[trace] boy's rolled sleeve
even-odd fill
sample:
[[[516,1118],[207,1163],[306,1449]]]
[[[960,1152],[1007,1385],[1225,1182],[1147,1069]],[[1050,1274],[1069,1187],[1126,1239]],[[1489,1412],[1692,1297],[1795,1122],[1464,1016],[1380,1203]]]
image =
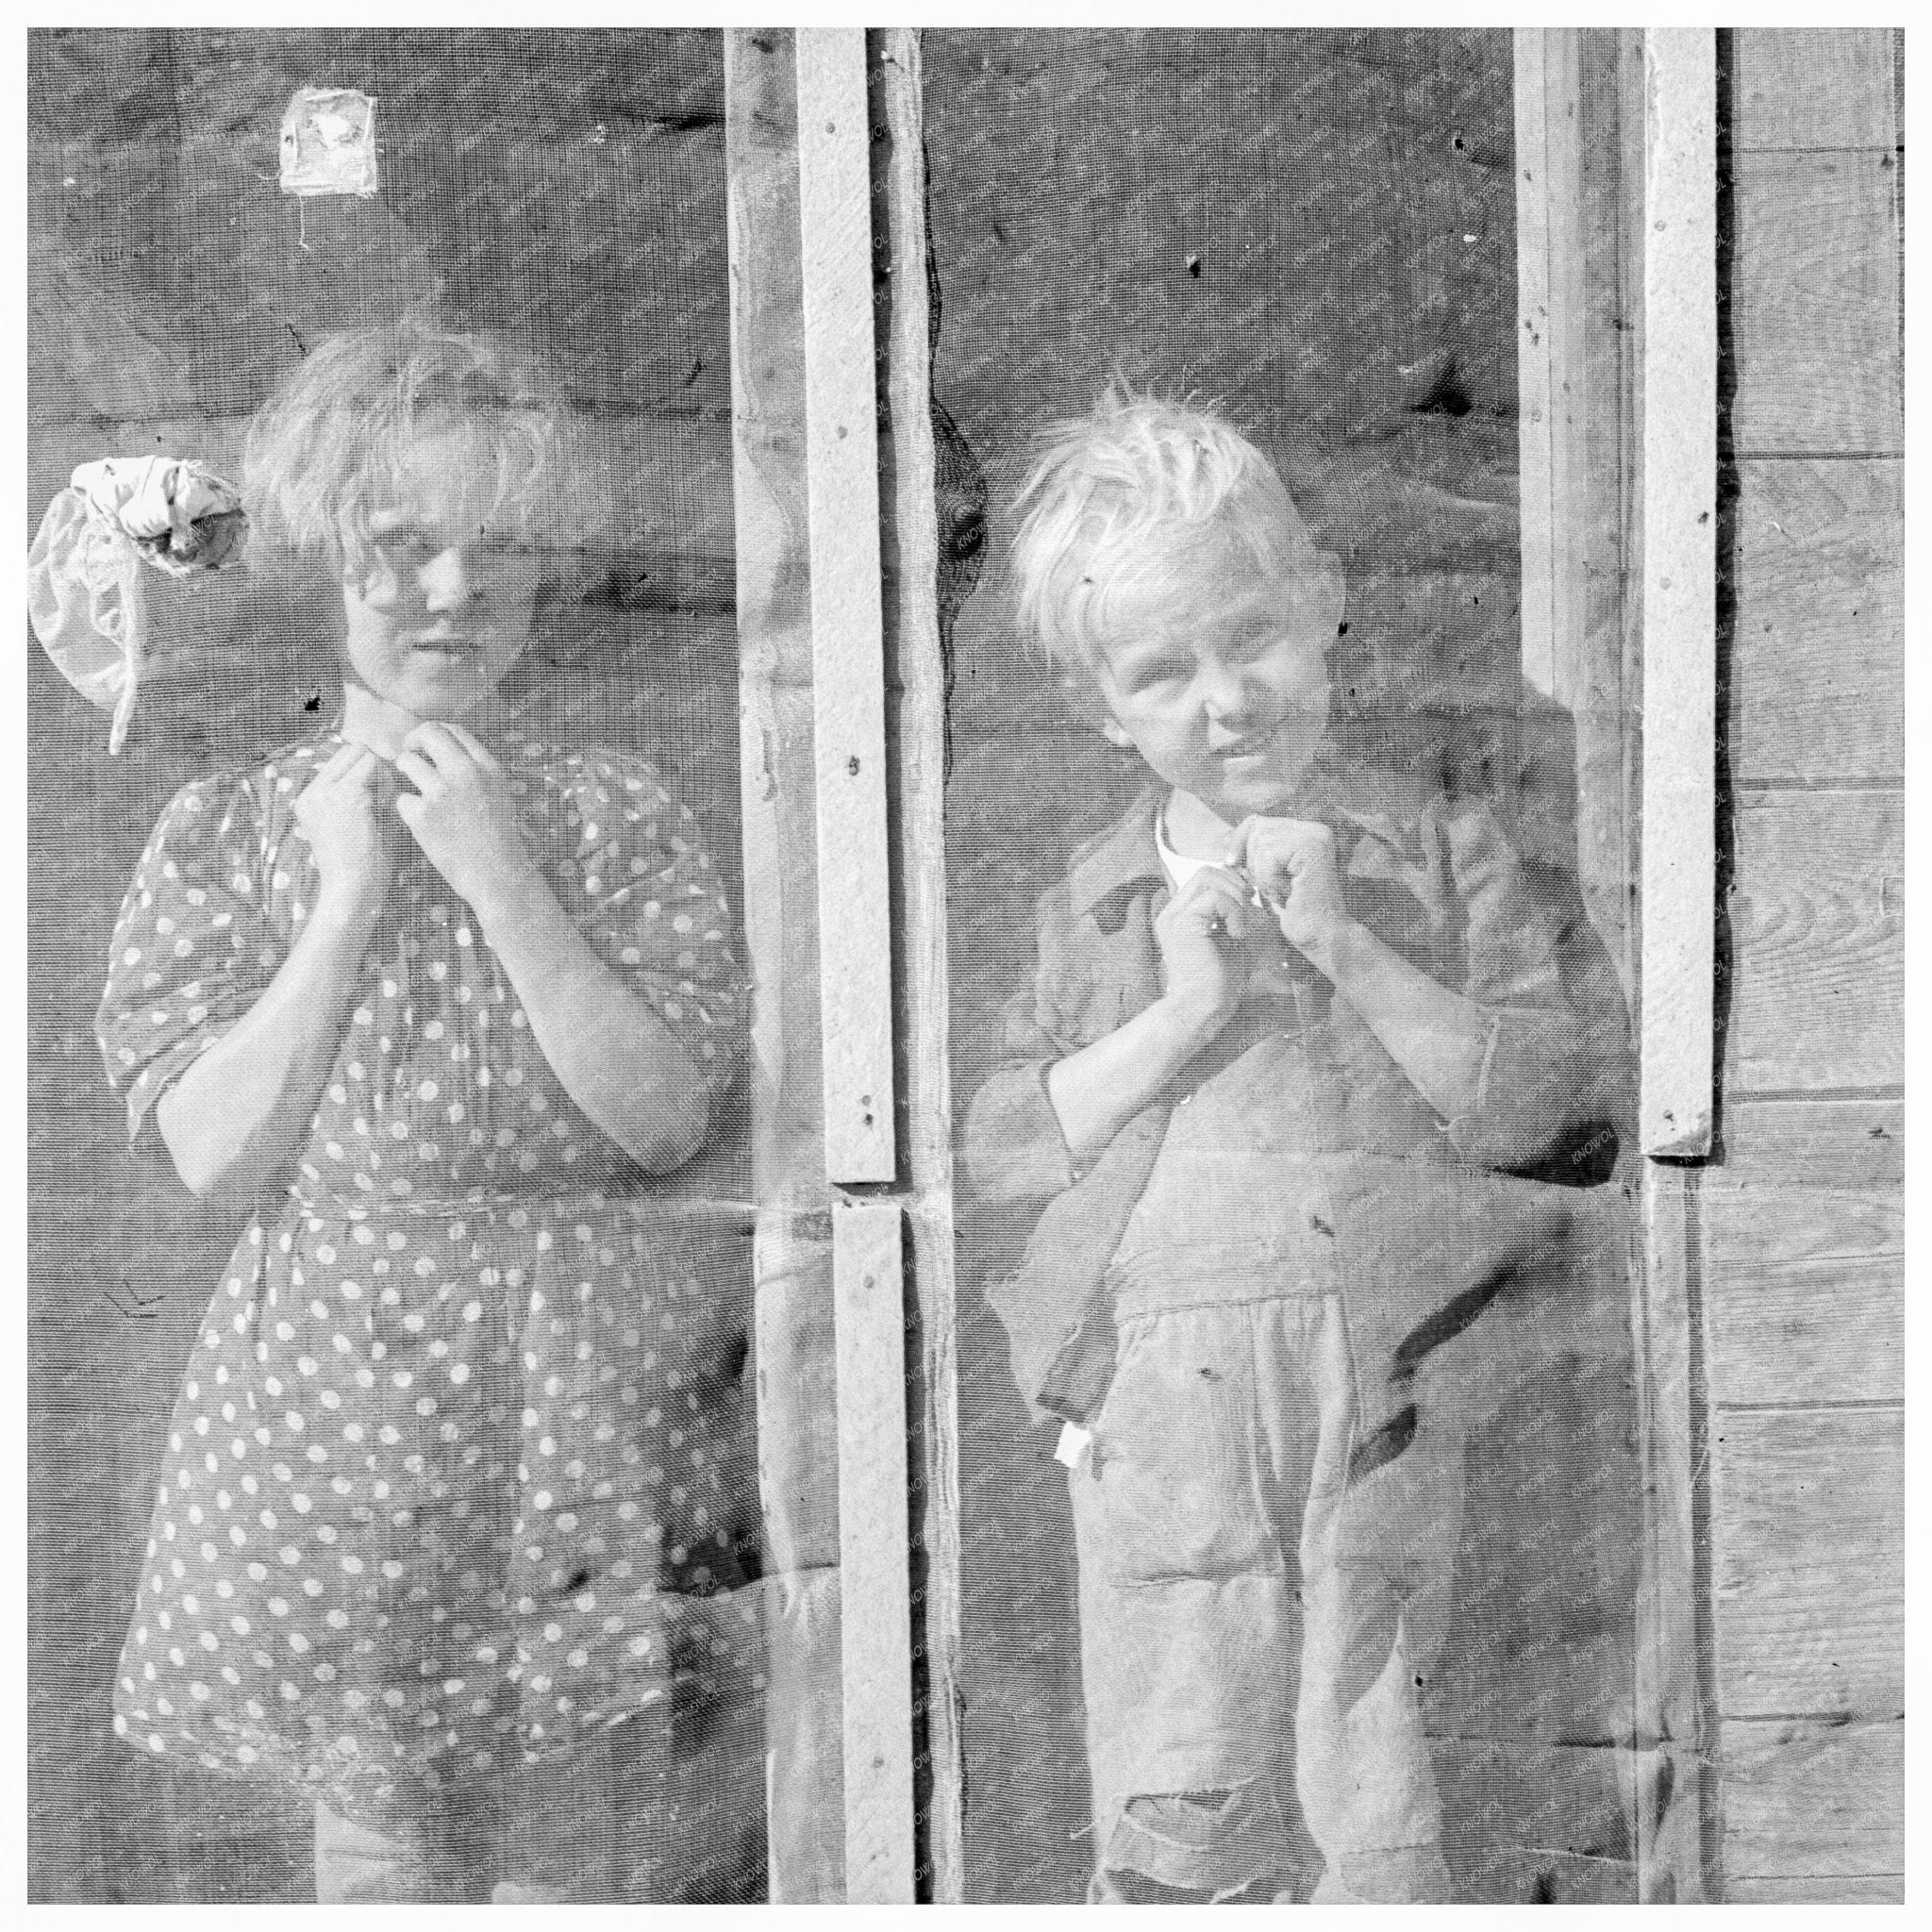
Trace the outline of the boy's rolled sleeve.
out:
[[[969,1109],[964,1150],[974,1191],[985,1200],[1009,1203],[1044,1200],[1066,1190],[1079,1177],[1046,1087],[1046,1077],[1058,1054],[1003,1062],[977,1092]]]
[[[1448,1136],[1458,1157],[1475,1165],[1507,1169],[1540,1162],[1560,1148],[1586,1120],[1594,1120],[1588,1072],[1577,1050],[1575,1019],[1568,1013],[1490,1012],[1490,1037],[1473,1111],[1448,1124]]]
[[[1036,907],[1036,948],[1031,969],[1002,1007],[979,1061],[993,1068],[975,1092],[967,1111],[962,1150],[974,1193],[984,1202],[1038,1208],[1073,1186],[1084,1174],[1069,1148],[1045,1084],[1052,1065],[1088,1042],[1074,991],[1085,980],[1074,965],[1080,947],[1068,886],[1062,881],[1042,893]]]
[[[1489,1015],[1490,1034],[1474,1109],[1447,1125],[1449,1139],[1460,1158],[1479,1165],[1510,1168],[1545,1161],[1566,1147],[1579,1131],[1601,1124],[1606,1111],[1606,1056],[1615,1053],[1608,1016],[1576,1011],[1566,987],[1558,958],[1566,912],[1535,889],[1489,807],[1474,807],[1447,816],[1442,825],[1464,922],[1467,970],[1464,992]]]

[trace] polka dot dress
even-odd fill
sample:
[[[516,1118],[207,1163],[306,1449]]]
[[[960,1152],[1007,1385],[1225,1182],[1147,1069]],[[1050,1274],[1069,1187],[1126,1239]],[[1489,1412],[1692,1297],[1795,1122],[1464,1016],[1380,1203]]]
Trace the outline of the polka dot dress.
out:
[[[667,1695],[680,1672],[749,1667],[751,1592],[741,1596],[731,1461],[740,1433],[743,1257],[701,1205],[645,1180],[580,1112],[548,1069],[509,982],[457,897],[405,837],[397,876],[304,1153],[240,1241],[192,1355],[172,1424],[142,1585],[117,1681],[117,1728],[138,1745],[218,1770],[294,1779],[336,1809],[385,1818],[443,1787],[552,1754]],[[329,732],[240,775],[191,783],[162,814],[124,905],[98,1025],[104,1051],[138,1137],[165,1086],[253,1005],[291,945],[315,894],[315,870],[291,803],[341,741]],[[660,1014],[717,1091],[732,1077],[742,1030],[744,988],[727,944],[725,898],[691,818],[641,760],[527,746],[501,753],[553,890],[599,956]]]

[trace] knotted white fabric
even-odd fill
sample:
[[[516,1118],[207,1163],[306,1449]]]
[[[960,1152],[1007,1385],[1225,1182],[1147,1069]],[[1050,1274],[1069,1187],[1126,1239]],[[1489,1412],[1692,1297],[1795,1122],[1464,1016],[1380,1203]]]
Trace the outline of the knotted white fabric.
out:
[[[79,466],[48,508],[29,552],[28,608],[33,630],[58,671],[92,703],[113,711],[109,753],[122,748],[149,657],[145,568],[179,576],[219,569],[239,556],[246,522],[238,491],[198,461],[157,457],[101,459]]]

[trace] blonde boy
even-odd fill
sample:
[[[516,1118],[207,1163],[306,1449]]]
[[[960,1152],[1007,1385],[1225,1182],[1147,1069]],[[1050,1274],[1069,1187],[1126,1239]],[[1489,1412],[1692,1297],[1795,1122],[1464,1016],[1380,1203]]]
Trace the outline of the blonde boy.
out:
[[[1293,1896],[1300,1819],[1322,1859],[1316,1900],[1441,1900],[1451,1891],[1420,1697],[1441,1641],[1460,1523],[1460,1437],[1419,1370],[1568,1224],[1562,1191],[1521,1176],[1559,1157],[1592,1092],[1554,954],[1553,928],[1489,808],[1420,793],[1404,803],[1331,751],[1327,658],[1345,596],[1338,561],[1317,550],[1278,475],[1258,450],[1212,411],[1114,391],[1088,417],[1056,426],[1023,493],[1014,558],[1020,625],[1059,677],[1084,685],[1106,736],[1148,767],[1148,789],[1040,901],[1037,968],[1004,1011],[1002,1061],[972,1103],[966,1153],[980,1193],[1038,1219],[1020,1271],[994,1289],[1021,1389],[1038,1416],[1060,1418],[1077,1547],[1098,1900]]]

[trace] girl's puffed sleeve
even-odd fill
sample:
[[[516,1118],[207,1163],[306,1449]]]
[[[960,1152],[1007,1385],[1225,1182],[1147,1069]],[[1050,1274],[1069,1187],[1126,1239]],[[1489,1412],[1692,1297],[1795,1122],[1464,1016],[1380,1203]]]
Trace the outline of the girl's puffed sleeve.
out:
[[[131,1143],[169,1085],[252,1007],[280,966],[286,949],[267,917],[259,801],[245,780],[229,777],[194,781],[174,796],[150,837],[124,902],[112,941],[109,974],[95,1023],[109,1081],[126,1099]]]
[[[607,756],[587,762],[579,808],[583,818],[581,858],[586,938],[603,960],[647,1001],[691,1058],[712,1096],[729,1085],[744,1048],[748,986],[730,942],[730,915],[724,886],[692,813],[675,797],[650,764],[639,759]]]

